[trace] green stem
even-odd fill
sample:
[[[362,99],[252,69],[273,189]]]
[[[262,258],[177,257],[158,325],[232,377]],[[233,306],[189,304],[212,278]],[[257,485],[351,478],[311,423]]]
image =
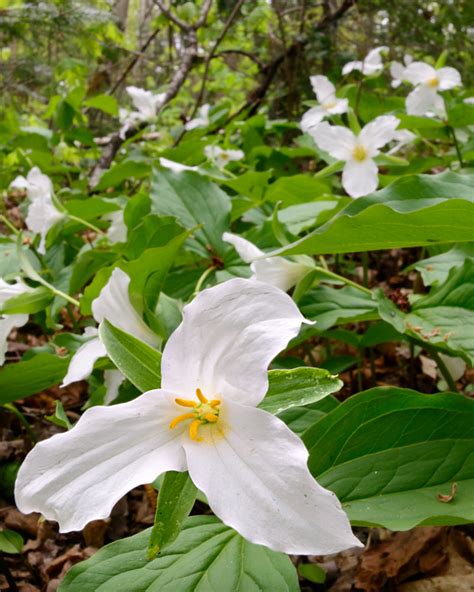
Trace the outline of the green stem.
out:
[[[437,351],[433,348],[427,348],[426,344],[424,344],[424,348],[428,351],[436,363],[444,379],[448,385],[451,391],[457,393],[459,392],[457,388],[456,384],[451,375],[444,362]]]
[[[461,152],[457,137],[454,128],[448,124],[448,128],[453,140],[456,152],[460,166],[462,169],[464,167],[464,163],[463,161]]]
[[[6,216],[2,215],[0,215],[0,222],[1,222],[11,230],[17,237],[20,232],[10,221]]]
[[[200,277],[196,285],[195,292],[194,290],[194,295],[196,295],[200,292],[205,281],[208,277],[216,268],[215,266],[210,266],[212,267],[207,268]]]
[[[103,230],[92,224],[86,221],[81,218],[71,214],[67,213],[67,217],[71,220],[75,221],[91,229],[97,233],[100,234],[106,234]]]
[[[368,295],[372,296],[372,291],[369,289],[340,275],[323,268],[323,267],[316,266],[315,269],[320,273],[325,276],[342,282],[357,289],[358,290]]]
[[[12,403],[7,403],[2,406],[15,415],[22,424],[24,425],[25,429],[29,436],[31,440],[34,444],[37,443],[37,437],[28,422],[24,416]]]
[[[368,288],[369,282],[368,265],[369,267],[368,253],[363,251],[362,255],[363,273],[363,283],[366,288]]]

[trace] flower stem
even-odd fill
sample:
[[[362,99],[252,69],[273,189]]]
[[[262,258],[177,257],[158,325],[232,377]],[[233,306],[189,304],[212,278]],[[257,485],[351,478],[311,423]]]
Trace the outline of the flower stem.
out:
[[[448,129],[450,134],[452,137],[458,160],[461,168],[465,167],[464,166],[464,161],[463,161],[461,152],[457,137],[454,129],[452,126],[448,125]]]
[[[201,290],[205,281],[209,276],[216,268],[217,267],[213,265],[205,270],[198,280],[198,281],[195,288],[194,295],[194,296],[198,294]]]
[[[320,274],[325,276],[342,282],[368,295],[372,296],[372,291],[369,289],[355,282],[340,275],[323,268],[323,267],[316,266],[315,268]]]
[[[67,217],[71,220],[75,221],[89,228],[99,234],[106,234],[103,230],[94,225],[93,224],[86,221],[81,218],[71,214],[67,213]]]
[[[423,344],[424,349],[426,349],[432,357],[436,363],[444,379],[448,385],[451,391],[457,393],[459,392],[457,388],[456,384],[447,367],[436,349],[432,348]]]
[[[0,215],[0,222],[1,222],[6,226],[16,235],[18,235],[20,232],[10,221],[6,216],[2,215]]]

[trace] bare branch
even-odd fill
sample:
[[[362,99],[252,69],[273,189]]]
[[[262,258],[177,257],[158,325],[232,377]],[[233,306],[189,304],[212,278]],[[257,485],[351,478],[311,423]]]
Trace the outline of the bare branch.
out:
[[[218,58],[228,54],[235,54],[242,55],[248,58],[254,62],[260,68],[258,69],[263,69],[265,66],[263,62],[256,56],[246,51],[238,49],[226,49],[228,50],[223,50],[213,56],[212,59]]]
[[[180,19],[172,13],[170,9],[165,6],[160,0],[153,0],[155,4],[165,16],[179,28],[184,31],[188,31],[192,29],[192,25],[191,25]]]

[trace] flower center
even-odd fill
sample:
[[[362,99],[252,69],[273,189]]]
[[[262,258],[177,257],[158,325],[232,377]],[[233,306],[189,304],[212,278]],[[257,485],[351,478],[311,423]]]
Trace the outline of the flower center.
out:
[[[433,88],[437,88],[439,84],[439,81],[437,77],[435,77],[427,81],[427,83],[428,87]]]
[[[353,158],[358,161],[364,161],[367,157],[367,152],[364,146],[360,145],[356,145],[353,150]]]
[[[324,109],[328,110],[333,108],[336,107],[337,104],[335,100],[329,100],[323,104]]]
[[[180,415],[174,418],[169,424],[169,428],[174,429],[180,423],[184,421],[192,421],[189,425],[189,435],[192,440],[203,441],[198,435],[199,426],[203,425],[216,423],[219,417],[221,400],[215,399],[209,401],[203,394],[200,388],[196,388],[197,401],[179,398],[175,398],[175,402],[182,407],[190,408],[192,411]]]

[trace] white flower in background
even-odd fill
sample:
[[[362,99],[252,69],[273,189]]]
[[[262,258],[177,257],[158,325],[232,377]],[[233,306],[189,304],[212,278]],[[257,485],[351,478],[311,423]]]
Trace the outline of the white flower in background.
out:
[[[391,63],[390,68],[390,73],[392,77],[391,87],[397,88],[401,85],[404,80],[404,75],[406,67],[412,63],[413,59],[409,54],[405,54],[403,58],[403,64],[395,61]]]
[[[198,128],[205,128],[209,126],[210,122],[209,115],[210,107],[209,103],[201,106],[198,112],[198,117],[195,118],[187,122],[184,127],[188,131]]]
[[[12,182],[11,187],[16,188],[25,188],[30,203],[25,221],[28,229],[35,233],[40,234],[40,244],[38,248],[38,253],[45,254],[45,249],[46,237],[50,229],[58,222],[65,217],[65,214],[57,209],[53,201],[53,186],[50,178],[42,173],[38,167],[33,167],[29,172],[26,178],[19,176]]]
[[[342,178],[342,184],[347,193],[354,198],[363,196],[375,191],[378,185],[378,168],[373,159],[380,153],[379,149],[394,139],[394,132],[400,121],[393,116],[380,116],[365,126],[357,136],[350,129],[340,126],[332,126],[326,122],[322,122],[312,130],[311,134],[315,142],[321,150],[328,152],[332,157],[345,162]]]
[[[4,364],[8,345],[7,340],[9,334],[13,328],[18,328],[23,326],[27,323],[29,315],[27,314],[10,314],[2,315],[0,312],[0,367]],[[14,284],[9,284],[0,278],[0,310],[7,300],[33,290],[33,288],[31,288],[20,279],[16,278]]]
[[[257,281],[234,279],[203,291],[184,310],[183,322],[169,339],[163,352],[161,388],[147,392],[133,401],[109,407],[97,406],[87,410],[73,429],[37,444],[24,461],[14,486],[17,507],[24,513],[39,511],[48,519],[58,521],[62,532],[82,529],[89,521],[108,517],[115,503],[132,488],[152,481],[166,471],[188,471],[197,488],[204,492],[214,514],[248,540],[283,552],[299,554],[324,554],[362,545],[352,534],[348,520],[335,495],[321,487],[307,469],[307,451],[303,443],[280,419],[256,407],[263,398],[268,388],[267,368],[272,359],[296,336],[305,320],[290,297],[277,288]]]
[[[465,362],[462,358],[449,356],[441,353],[439,355],[441,359],[444,363],[446,367],[454,382],[458,381],[464,374],[467,366]],[[446,382],[438,366],[437,369],[437,373],[440,379],[437,386],[442,391],[450,390],[449,386]]]
[[[131,278],[120,268],[115,268],[112,273],[107,283],[102,289],[99,295],[92,303],[92,313],[95,321],[99,324],[105,319],[120,329],[133,335],[151,346],[159,345],[159,339],[146,324],[130,302],[128,290]],[[84,337],[88,339],[75,353],[70,362],[67,373],[60,387],[64,387],[71,383],[88,378],[92,372],[96,360],[107,355],[105,347],[99,339],[97,327],[87,327],[84,332]]]
[[[117,210],[101,216],[103,219],[111,222],[107,232],[107,235],[110,242],[113,243],[125,242],[127,238],[128,229],[124,221],[124,214],[123,210]]]
[[[169,169],[174,172],[193,171],[198,171],[198,166],[190,166],[179,163],[168,159],[161,156],[159,160],[161,166]]]
[[[223,149],[218,146],[209,145],[205,147],[204,151],[207,158],[214,161],[219,168],[225,167],[229,162],[241,160],[244,156],[244,154],[241,150]]]
[[[298,262],[289,260],[281,256],[266,257],[266,253],[251,242],[233,233],[225,232],[222,237],[224,241],[234,246],[240,257],[243,261],[251,264],[251,269],[253,273],[252,278],[259,281],[275,286],[286,292],[293,287],[306,275],[314,268],[314,262],[310,257],[302,256],[298,258]]]
[[[413,62],[404,70],[404,79],[413,84],[416,88],[406,97],[406,109],[408,114],[420,116],[433,114],[443,117],[445,114],[445,108],[444,101],[439,91],[449,90],[462,85],[460,73],[455,69],[451,67],[445,67],[437,70],[432,66],[423,62]]]
[[[119,389],[121,385],[125,380],[125,376],[117,369],[110,370],[104,370],[104,384],[106,391],[104,398],[104,404],[107,405],[114,401],[117,397],[119,393]]]
[[[393,140],[396,144],[386,153],[390,155],[394,154],[407,145],[411,143],[415,140],[417,136],[412,132],[405,129],[397,130],[393,133]]]
[[[341,99],[336,97],[336,91],[335,87],[327,77],[322,75],[310,76],[310,81],[317,98],[319,105],[311,108],[303,115],[300,125],[303,132],[308,132],[326,117],[335,114],[339,114],[346,113],[348,109],[348,99]]]
[[[380,74],[383,69],[383,65],[381,53],[389,50],[389,48],[385,46],[381,46],[371,50],[367,55],[363,61],[352,61],[345,64],[342,70],[342,74],[346,75],[355,70],[359,71],[366,76],[372,76]]]
[[[470,105],[474,105],[474,96],[470,97],[468,97],[463,100],[464,103]]]
[[[162,105],[167,93],[154,94],[150,91],[133,86],[127,86],[126,91],[129,95],[136,110],[132,112],[127,109],[119,108],[119,119],[123,126],[118,134],[123,140],[128,129],[138,122],[151,120],[156,116],[157,112]]]

